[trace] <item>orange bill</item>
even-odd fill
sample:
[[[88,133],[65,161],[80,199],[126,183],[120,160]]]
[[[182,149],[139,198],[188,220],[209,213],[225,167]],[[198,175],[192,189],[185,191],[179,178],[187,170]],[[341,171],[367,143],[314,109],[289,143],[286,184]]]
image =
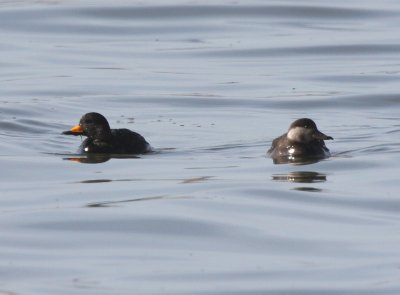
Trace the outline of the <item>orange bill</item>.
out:
[[[80,125],[77,125],[70,129],[71,132],[76,133],[83,133],[83,130]]]
[[[83,130],[80,125],[77,125],[75,126],[68,131],[65,131],[61,134],[68,135],[83,135]]]

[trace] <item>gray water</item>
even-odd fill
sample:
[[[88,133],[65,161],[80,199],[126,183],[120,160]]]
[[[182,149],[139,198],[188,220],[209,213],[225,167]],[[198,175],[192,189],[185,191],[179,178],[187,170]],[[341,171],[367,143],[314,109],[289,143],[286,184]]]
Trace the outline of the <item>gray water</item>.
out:
[[[1,192],[0,203],[0,294],[258,294],[400,294],[400,202],[399,169],[400,158],[399,123],[400,91],[400,5],[398,1],[173,1],[61,1],[0,1],[0,8],[0,165]],[[154,148],[156,152],[134,158],[111,158],[99,163],[85,163],[85,158],[75,153],[82,139],[60,134],[77,123],[83,114],[92,110],[105,114],[113,128],[129,128],[142,134]],[[273,139],[285,132],[292,120],[307,116],[315,120],[320,130],[335,139],[327,142],[333,157],[310,165],[275,164],[265,154]]]

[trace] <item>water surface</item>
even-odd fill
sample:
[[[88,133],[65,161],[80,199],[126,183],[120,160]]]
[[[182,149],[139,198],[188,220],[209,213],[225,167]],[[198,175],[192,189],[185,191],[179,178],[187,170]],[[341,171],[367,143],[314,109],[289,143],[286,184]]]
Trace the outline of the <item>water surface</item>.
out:
[[[1,194],[0,241],[0,294],[396,294],[400,292],[399,273],[400,258],[399,141],[400,70],[398,34],[400,7],[396,1],[341,1],[333,3],[326,1],[175,1],[170,2],[90,1],[1,2],[0,7],[1,60],[0,131]],[[142,134],[155,149],[154,153],[135,157],[102,159],[96,164],[75,153],[82,139],[60,135],[63,131],[75,125],[83,114],[91,110],[105,114],[113,128],[130,128]],[[332,158],[307,165],[275,165],[265,154],[273,139],[285,132],[292,121],[301,117],[309,117],[315,120],[320,130],[336,139],[327,142]]]

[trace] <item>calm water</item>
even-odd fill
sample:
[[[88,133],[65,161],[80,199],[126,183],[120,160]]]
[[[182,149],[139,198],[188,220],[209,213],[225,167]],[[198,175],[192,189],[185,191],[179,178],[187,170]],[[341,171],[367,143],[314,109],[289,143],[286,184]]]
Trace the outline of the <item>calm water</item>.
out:
[[[258,294],[400,294],[400,188],[399,184],[400,142],[400,43],[399,39],[400,5],[398,1],[174,1],[113,1],[112,7],[107,1],[0,1],[1,66],[0,81],[0,177],[1,181],[0,250],[0,294]],[[104,114],[114,128],[130,128],[144,135],[157,152],[136,158],[113,159],[97,164],[80,163],[76,151],[82,139],[60,135],[90,110]],[[291,122],[298,117],[312,117],[323,132],[336,139],[326,142],[333,155],[330,159],[307,165],[274,165],[265,153],[274,138],[285,132]]]

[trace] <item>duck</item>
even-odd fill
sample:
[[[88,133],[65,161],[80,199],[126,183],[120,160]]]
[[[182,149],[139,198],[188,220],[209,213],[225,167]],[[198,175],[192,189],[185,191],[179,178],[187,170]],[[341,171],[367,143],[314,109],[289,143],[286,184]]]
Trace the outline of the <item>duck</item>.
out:
[[[78,125],[74,126],[69,130],[61,133],[65,135],[77,135],[86,136],[87,138],[83,141],[78,150],[79,153],[88,154],[98,153],[107,154],[143,154],[151,151],[151,147],[144,137],[138,133],[125,128],[119,129],[111,129],[107,120],[101,113],[91,112],[83,115],[80,120]]]
[[[330,151],[326,146],[324,140],[333,140],[333,138],[319,131],[314,120],[307,118],[300,118],[291,123],[288,132],[274,139],[270,148],[267,152],[272,159],[281,164],[283,159],[288,161],[302,159],[300,160],[309,159],[322,159],[330,156]]]

